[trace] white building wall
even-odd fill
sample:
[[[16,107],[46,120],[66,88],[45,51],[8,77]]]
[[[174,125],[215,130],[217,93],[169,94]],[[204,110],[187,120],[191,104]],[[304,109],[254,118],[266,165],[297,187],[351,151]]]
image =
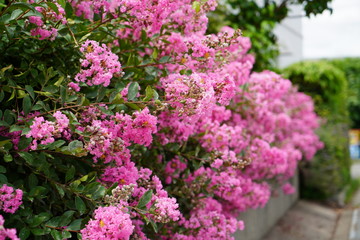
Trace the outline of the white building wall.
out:
[[[303,45],[302,24],[302,20],[301,16],[303,15],[302,7],[298,5],[294,6],[291,6],[288,17],[279,24],[275,28],[274,32],[277,37],[280,50],[280,55],[277,61],[278,68],[283,68],[293,63],[303,60]]]

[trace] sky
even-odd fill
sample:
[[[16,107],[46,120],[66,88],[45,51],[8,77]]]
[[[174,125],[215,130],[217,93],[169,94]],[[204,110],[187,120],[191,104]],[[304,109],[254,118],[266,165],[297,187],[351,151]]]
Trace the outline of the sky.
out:
[[[360,0],[333,0],[331,5],[333,9],[333,13],[331,15],[328,10],[319,16],[308,18],[303,18],[303,57],[306,59],[331,58],[348,57],[360,57]]]

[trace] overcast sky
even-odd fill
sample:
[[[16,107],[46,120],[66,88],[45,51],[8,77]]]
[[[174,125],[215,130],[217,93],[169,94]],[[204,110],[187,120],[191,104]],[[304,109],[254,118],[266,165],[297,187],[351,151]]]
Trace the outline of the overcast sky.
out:
[[[360,57],[360,0],[333,0],[332,7],[334,12],[330,15],[328,11],[319,16],[303,19],[303,53],[305,59],[322,58],[351,57]]]

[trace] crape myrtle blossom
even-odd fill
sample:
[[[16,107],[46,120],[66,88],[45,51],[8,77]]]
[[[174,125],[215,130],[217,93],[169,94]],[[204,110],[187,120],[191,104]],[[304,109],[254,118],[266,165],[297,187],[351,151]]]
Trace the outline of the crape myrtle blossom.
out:
[[[34,116],[26,137],[33,139],[29,149],[23,151],[42,151],[48,145],[62,139],[65,145],[55,151],[61,151],[75,142],[77,148],[70,160],[87,164],[98,176],[97,181],[106,188],[114,187],[111,193],[99,201],[95,211],[84,218],[90,219],[81,231],[83,239],[229,239],[235,231],[244,229],[244,223],[236,218],[248,209],[262,207],[269,201],[273,185],[280,185],[285,193],[290,193],[294,190],[288,181],[295,171],[298,162],[304,158],[310,159],[322,145],[314,132],[320,122],[314,112],[312,100],[292,86],[291,82],[272,72],[250,73],[255,60],[248,52],[251,46],[250,40],[242,36],[240,31],[225,27],[217,34],[205,35],[207,22],[206,13],[215,9],[217,1],[171,0],[75,0],[67,2],[73,7],[76,21],[84,18],[94,26],[101,25],[76,50],[82,56],[78,64],[78,72],[72,73],[73,82],[67,83],[71,93],[90,101],[85,104],[66,103],[56,112]],[[33,16],[29,18],[30,27],[44,29],[56,20],[61,24],[65,23],[63,8],[56,16],[47,8],[37,6],[44,17]],[[131,83],[139,83],[137,100],[128,102],[128,91]],[[100,88],[106,90],[102,102],[95,100],[88,91],[96,91]],[[157,100],[145,100],[144,94],[155,88],[159,95]],[[97,33],[103,27],[112,33],[100,41]],[[121,65],[133,57],[138,60],[140,66]],[[151,228],[149,221],[162,227],[158,233]],[[114,93],[122,99],[120,104],[110,100]],[[18,199],[14,193],[5,193],[9,189],[5,187],[4,195]],[[150,79],[146,78],[149,69],[156,69]],[[39,33],[40,38],[52,39],[54,35],[48,36]],[[144,197],[148,198],[147,204],[139,205]],[[161,62],[161,57],[168,57],[169,61]],[[122,78],[123,70],[127,72],[126,78]]]
[[[0,240],[4,240],[8,239],[15,240],[19,240],[21,239],[17,237],[16,233],[16,229],[12,228],[13,229],[8,229],[4,228],[4,219],[2,215],[0,215]]]
[[[0,209],[5,212],[13,214],[19,207],[22,203],[22,199],[23,193],[21,189],[15,189],[5,184],[1,186],[0,191]]]
[[[65,17],[65,11],[63,7],[55,1],[52,2],[57,6],[58,13],[57,13],[47,5],[41,6],[36,6],[35,9],[43,16],[30,16],[28,19],[31,24],[35,26],[30,32],[32,36],[37,36],[41,40],[49,39],[50,41],[54,41],[58,33],[58,29],[53,26],[58,22],[64,25],[68,22]],[[29,1],[29,3],[34,3],[34,1]]]
[[[87,86],[98,85],[102,85],[105,87],[109,86],[111,80],[115,75],[120,76],[124,73],[122,73],[121,65],[116,54],[112,53],[110,49],[104,44],[100,45],[97,41],[86,40],[79,49],[84,55],[84,59],[81,59],[81,65],[82,69],[80,71],[75,77],[75,82],[84,82]],[[76,84],[72,83],[69,87],[73,88],[75,91],[79,89]]]

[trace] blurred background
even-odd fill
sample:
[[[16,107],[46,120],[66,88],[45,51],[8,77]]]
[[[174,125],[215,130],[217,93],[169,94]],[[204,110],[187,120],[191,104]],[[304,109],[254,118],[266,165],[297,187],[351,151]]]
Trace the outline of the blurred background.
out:
[[[220,0],[220,6],[209,17],[209,33],[216,32],[226,25],[241,29],[244,36],[250,37],[252,44],[252,53],[257,59],[253,70],[258,71],[270,69],[289,79],[298,86],[299,90],[313,97],[316,111],[322,118],[322,125],[318,132],[325,146],[311,162],[304,162],[299,166],[300,180],[300,197],[306,199],[325,201],[336,205],[343,206],[350,202],[359,186],[360,167],[357,163],[360,159],[359,141],[360,137],[360,0],[354,0]]]

